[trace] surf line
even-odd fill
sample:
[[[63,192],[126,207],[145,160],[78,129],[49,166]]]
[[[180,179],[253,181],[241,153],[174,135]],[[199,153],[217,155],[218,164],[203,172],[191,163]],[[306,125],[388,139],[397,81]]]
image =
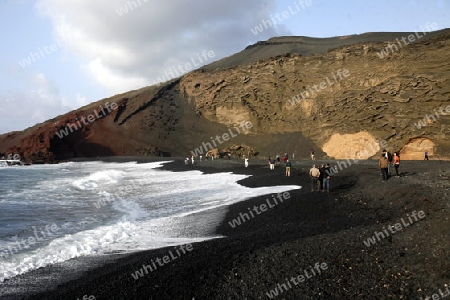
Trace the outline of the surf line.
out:
[[[38,232],[36,226],[32,226],[35,237],[31,236],[26,239],[22,239],[19,241],[17,237],[15,242],[11,242],[7,247],[7,250],[0,251],[0,258],[6,258],[10,255],[12,255],[19,252],[20,250],[27,249],[32,245],[33,245],[38,241],[42,241],[46,238],[52,237],[59,229],[57,225],[54,223],[51,225],[45,225],[45,232],[43,227]]]

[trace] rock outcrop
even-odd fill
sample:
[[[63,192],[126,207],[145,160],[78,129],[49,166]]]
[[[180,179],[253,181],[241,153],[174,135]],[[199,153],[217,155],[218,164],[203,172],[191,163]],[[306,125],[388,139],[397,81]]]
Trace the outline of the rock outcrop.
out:
[[[259,152],[252,147],[244,144],[235,144],[223,150],[223,152],[230,153],[232,157],[242,158],[247,157],[247,158],[257,156]]]
[[[25,160],[53,162],[83,156],[134,155],[185,156],[195,149],[207,153],[210,141],[217,144],[210,148],[226,149],[232,145],[246,144],[263,156],[296,151],[296,157],[307,157],[310,149],[314,149],[317,157],[366,159],[374,156],[382,148],[401,152],[404,159],[423,159],[424,150],[438,158],[450,158],[450,141],[445,136],[450,133],[450,30],[443,30],[396,50],[387,51],[388,41],[408,34],[369,34],[329,39],[316,39],[301,37],[281,37],[258,43],[233,56],[218,61],[158,87],[152,86],[101,100],[23,131],[0,135],[0,153],[19,153]],[[230,131],[234,132],[228,140],[214,139]],[[247,130],[236,130],[246,121],[253,125]],[[383,140],[386,147],[379,146]]]

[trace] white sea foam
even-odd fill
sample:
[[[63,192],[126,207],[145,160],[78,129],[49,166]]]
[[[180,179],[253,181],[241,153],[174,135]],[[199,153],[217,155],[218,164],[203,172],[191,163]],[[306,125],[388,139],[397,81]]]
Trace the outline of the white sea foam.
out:
[[[174,172],[155,170],[162,162],[145,164],[88,162],[90,163],[73,163],[36,169],[39,179],[35,185],[26,190],[13,190],[10,195],[28,196],[28,203],[33,204],[37,200],[45,215],[29,216],[42,218],[41,222],[50,222],[62,219],[58,224],[60,230],[55,238],[30,251],[9,255],[5,258],[0,258],[0,281],[47,265],[65,261],[75,257],[90,255],[100,255],[119,252],[129,252],[195,242],[219,237],[204,233],[213,231],[209,227],[218,225],[222,220],[226,211],[224,206],[253,197],[302,188],[297,185],[248,188],[235,183],[249,176],[227,173],[203,174],[198,171]],[[204,221],[199,216],[214,216],[214,222]],[[10,203],[17,202],[18,198],[11,197]],[[56,175],[54,169],[64,170]],[[93,205],[107,199],[101,205]],[[55,213],[48,213],[49,209]]]
[[[90,190],[98,187],[102,185],[107,185],[113,183],[117,183],[120,179],[124,177],[125,173],[126,172],[114,170],[108,170],[104,171],[99,171],[92,174],[85,178],[82,178],[74,181],[73,184],[76,187],[81,190]]]
[[[107,226],[101,226],[91,230],[82,231],[74,234],[68,234],[53,240],[47,245],[29,252],[13,254],[1,260],[0,261],[0,283],[4,280],[29,271],[52,264],[65,261],[75,257],[113,253],[120,252],[131,252],[187,243],[191,243],[209,239],[215,237],[184,238],[165,236],[156,234],[163,223],[168,222],[148,221],[143,222],[135,221],[129,221],[126,216],[115,224]]]

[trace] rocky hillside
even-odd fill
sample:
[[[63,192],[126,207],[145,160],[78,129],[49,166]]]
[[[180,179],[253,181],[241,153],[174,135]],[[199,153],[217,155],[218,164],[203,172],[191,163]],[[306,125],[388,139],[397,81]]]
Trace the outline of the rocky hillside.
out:
[[[275,38],[247,47],[244,51],[218,61],[158,87],[152,86],[104,99],[22,131],[0,135],[0,153],[18,153],[26,160],[51,162],[84,156],[91,157],[117,155],[137,156],[146,155],[169,156],[186,156],[192,151],[199,155],[212,148],[226,149],[233,145],[245,144],[261,156],[296,152],[297,158],[308,157],[310,149],[314,149],[316,157],[351,158],[368,158],[377,154],[381,148],[401,152],[403,159],[422,159],[425,150],[433,157],[443,159],[450,157],[450,142],[445,135],[450,133],[450,30],[443,30],[422,36],[415,34],[417,41],[406,45],[400,40],[410,33],[377,33],[325,39],[298,37],[285,37]]]

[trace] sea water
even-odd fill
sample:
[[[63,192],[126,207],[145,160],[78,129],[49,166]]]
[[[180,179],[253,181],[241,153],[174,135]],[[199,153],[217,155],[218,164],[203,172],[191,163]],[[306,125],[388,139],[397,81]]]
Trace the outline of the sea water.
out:
[[[250,176],[227,173],[204,174],[199,171],[172,172],[158,169],[164,162],[142,163],[71,162],[53,165],[42,165],[7,167],[0,167],[0,284],[5,280],[41,267],[70,260],[76,257],[116,254],[190,243],[220,237],[214,234],[214,230],[222,221],[225,215],[227,205],[253,197],[301,188],[300,186],[283,186],[252,188],[244,187],[236,182]]]

